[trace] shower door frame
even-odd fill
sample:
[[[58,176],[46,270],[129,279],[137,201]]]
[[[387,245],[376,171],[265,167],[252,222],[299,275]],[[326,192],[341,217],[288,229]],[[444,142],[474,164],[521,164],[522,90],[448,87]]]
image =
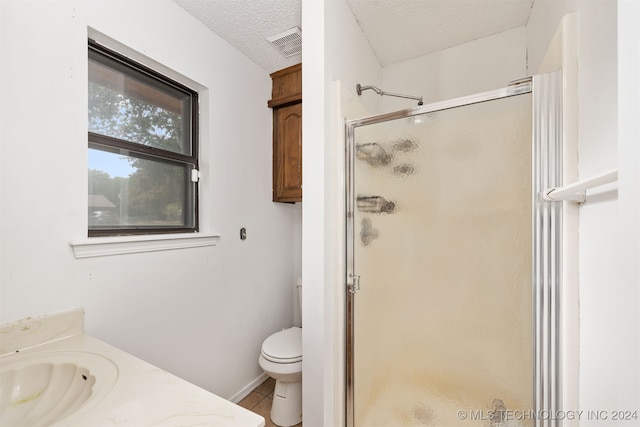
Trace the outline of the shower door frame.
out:
[[[356,294],[360,287],[359,277],[355,269],[354,243],[356,238],[355,215],[355,186],[354,177],[355,155],[355,129],[363,126],[466,106],[531,93],[532,111],[532,291],[533,317],[532,321],[533,337],[533,412],[534,427],[558,427],[560,421],[550,414],[557,414],[562,410],[560,360],[561,356],[560,305],[562,230],[562,203],[547,202],[541,197],[544,189],[562,185],[562,79],[561,70],[518,80],[504,88],[403,110],[345,121],[346,247],[345,291],[346,297],[345,426],[355,427],[355,395],[354,378],[355,372],[354,347],[355,325],[354,312]]]

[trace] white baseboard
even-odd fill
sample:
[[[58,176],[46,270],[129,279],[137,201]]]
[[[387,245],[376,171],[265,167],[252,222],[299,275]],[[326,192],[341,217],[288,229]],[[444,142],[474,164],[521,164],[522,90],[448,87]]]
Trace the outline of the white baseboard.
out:
[[[263,373],[247,385],[237,393],[228,400],[236,404],[239,402],[269,378],[269,376],[267,373]]]

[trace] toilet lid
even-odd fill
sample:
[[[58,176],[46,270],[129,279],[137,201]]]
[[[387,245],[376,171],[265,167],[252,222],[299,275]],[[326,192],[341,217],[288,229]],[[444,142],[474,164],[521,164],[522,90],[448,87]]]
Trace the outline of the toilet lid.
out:
[[[302,351],[301,328],[297,327],[293,327],[273,334],[264,341],[262,347],[262,354],[266,359],[276,363],[294,363],[302,360]]]

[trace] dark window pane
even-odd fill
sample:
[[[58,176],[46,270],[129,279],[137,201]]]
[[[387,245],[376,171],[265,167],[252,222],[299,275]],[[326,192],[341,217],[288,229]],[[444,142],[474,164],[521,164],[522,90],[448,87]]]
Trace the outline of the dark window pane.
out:
[[[187,155],[192,155],[191,136],[191,98],[190,94],[96,52],[89,51],[89,131],[123,140]]]
[[[120,229],[171,228],[189,227],[193,226],[193,185],[189,178],[192,165],[134,157],[120,153],[115,153],[89,148],[88,217],[90,230]]]

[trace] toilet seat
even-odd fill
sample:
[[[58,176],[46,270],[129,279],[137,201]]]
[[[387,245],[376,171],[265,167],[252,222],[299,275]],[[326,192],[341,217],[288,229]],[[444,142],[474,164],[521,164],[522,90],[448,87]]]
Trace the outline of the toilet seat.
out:
[[[279,363],[283,364],[296,363],[302,361],[302,345],[301,328],[297,327],[293,327],[273,334],[266,339],[262,345],[261,353],[264,358],[274,363]]]

